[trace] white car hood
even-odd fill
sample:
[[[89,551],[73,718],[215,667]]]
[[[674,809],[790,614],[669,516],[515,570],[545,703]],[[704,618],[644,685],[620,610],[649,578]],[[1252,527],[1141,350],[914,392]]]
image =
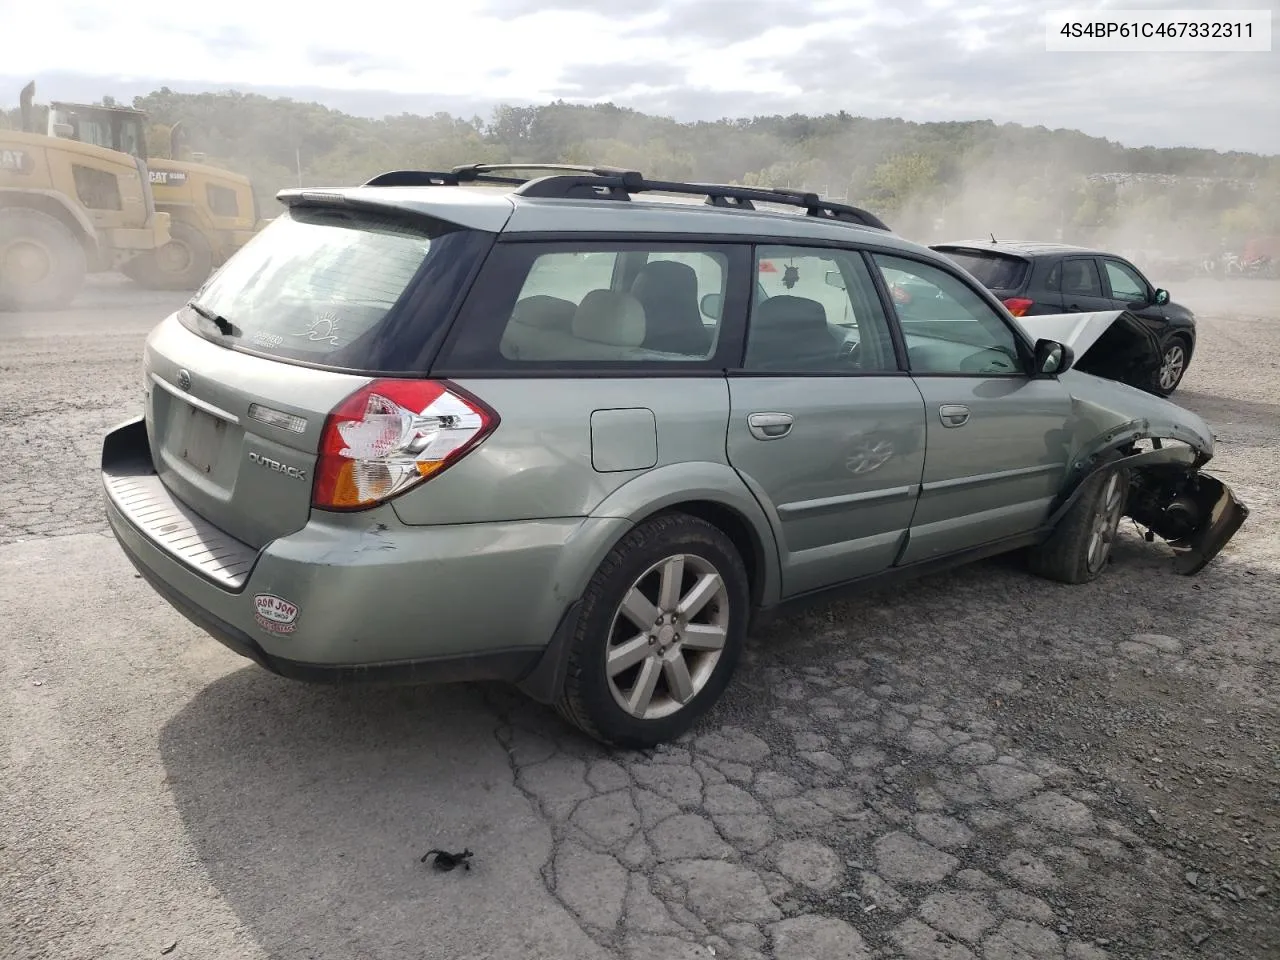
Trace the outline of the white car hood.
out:
[[[1121,310],[1027,316],[1015,319],[1033,339],[1050,339],[1070,347],[1076,356],[1080,357],[1091,348],[1125,311]]]

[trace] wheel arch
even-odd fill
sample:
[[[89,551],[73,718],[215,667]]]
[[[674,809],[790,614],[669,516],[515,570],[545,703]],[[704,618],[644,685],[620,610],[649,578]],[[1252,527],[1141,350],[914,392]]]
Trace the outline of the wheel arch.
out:
[[[704,461],[673,464],[648,471],[629,481],[614,491],[591,512],[595,517],[625,517],[633,525],[665,513],[682,512],[698,517],[722,530],[734,544],[748,569],[753,607],[767,606],[777,602],[781,588],[780,562],[772,526],[759,501],[736,471],[728,464]]]
[[[1166,344],[1175,340],[1179,341],[1183,344],[1186,354],[1184,365],[1189,366],[1195,352],[1196,346],[1196,338],[1192,329],[1187,327],[1177,327],[1171,331],[1166,339]]]
[[[1134,470],[1156,467],[1179,468],[1189,472],[1195,472],[1212,456],[1183,436],[1174,435],[1178,431],[1151,429],[1144,421],[1127,424],[1105,435],[1075,458],[1066,483],[1055,502],[1045,523],[1045,528],[1052,531],[1079,498],[1088,480],[1103,470],[1118,465]],[[1138,447],[1143,441],[1150,441],[1152,445],[1148,450]],[[1175,445],[1165,446],[1170,441]]]
[[[722,502],[704,499],[682,501],[660,509],[642,519],[641,523],[656,517],[680,513],[690,515],[710,524],[723,532],[734,545],[746,568],[752,608],[759,608],[764,594],[766,570],[765,547],[757,531],[741,512]]]
[[[763,509],[733,469],[726,464],[705,462],[675,464],[647,471],[617,488],[594,509],[583,526],[583,541],[578,549],[567,550],[555,574],[559,622],[538,662],[516,685],[530,698],[545,704],[553,703],[560,694],[565,676],[568,644],[580,609],[582,593],[606,556],[639,524],[664,514],[685,513],[715,525],[734,543],[747,569],[753,610],[776,603],[781,587],[780,563],[772,531]]]

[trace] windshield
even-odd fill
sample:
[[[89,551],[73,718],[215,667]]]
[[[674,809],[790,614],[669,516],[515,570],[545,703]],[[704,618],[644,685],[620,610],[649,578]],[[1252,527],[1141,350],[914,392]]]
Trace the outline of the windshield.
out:
[[[939,251],[972,275],[990,290],[1010,291],[1020,289],[1029,263],[1025,260],[1004,254],[981,251],[964,251],[943,249]]]
[[[194,310],[183,310],[182,320],[189,328],[223,344],[285,360],[301,361],[346,369],[401,370],[413,368],[425,334],[440,326],[474,259],[477,234],[440,221],[414,221],[338,208],[291,208],[269,224],[219,270],[191,300],[203,314],[223,317],[225,334]],[[401,325],[396,318],[417,287],[427,283],[426,302],[413,304],[414,316]]]

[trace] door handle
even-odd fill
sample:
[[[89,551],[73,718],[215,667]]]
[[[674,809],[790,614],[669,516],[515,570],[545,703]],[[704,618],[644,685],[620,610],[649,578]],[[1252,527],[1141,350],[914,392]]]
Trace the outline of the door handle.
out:
[[[768,441],[786,436],[791,430],[794,423],[794,416],[785,413],[751,413],[747,419],[750,432],[758,439]]]
[[[958,404],[942,404],[939,409],[940,420],[945,427],[958,427],[963,425],[969,420],[970,412],[966,406]]]

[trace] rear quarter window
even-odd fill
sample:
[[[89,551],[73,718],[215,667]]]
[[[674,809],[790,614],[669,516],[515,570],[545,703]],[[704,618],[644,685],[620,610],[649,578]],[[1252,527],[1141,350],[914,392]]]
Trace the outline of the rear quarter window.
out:
[[[334,208],[294,207],[281,214],[230,259],[192,299],[205,311],[224,317],[234,328],[230,335],[222,335],[193,309],[182,312],[182,321],[188,328],[228,346],[279,359],[367,373],[424,372],[430,346],[442,336],[450,316],[493,236],[437,220]]]
[[[497,243],[459,319],[441,362],[446,369],[484,372],[593,367],[619,368],[704,368],[741,345],[725,332],[732,326],[739,336],[741,323],[725,324],[721,316],[742,317],[747,297],[729,279],[744,274],[749,262],[749,247],[678,242],[513,241]]]

